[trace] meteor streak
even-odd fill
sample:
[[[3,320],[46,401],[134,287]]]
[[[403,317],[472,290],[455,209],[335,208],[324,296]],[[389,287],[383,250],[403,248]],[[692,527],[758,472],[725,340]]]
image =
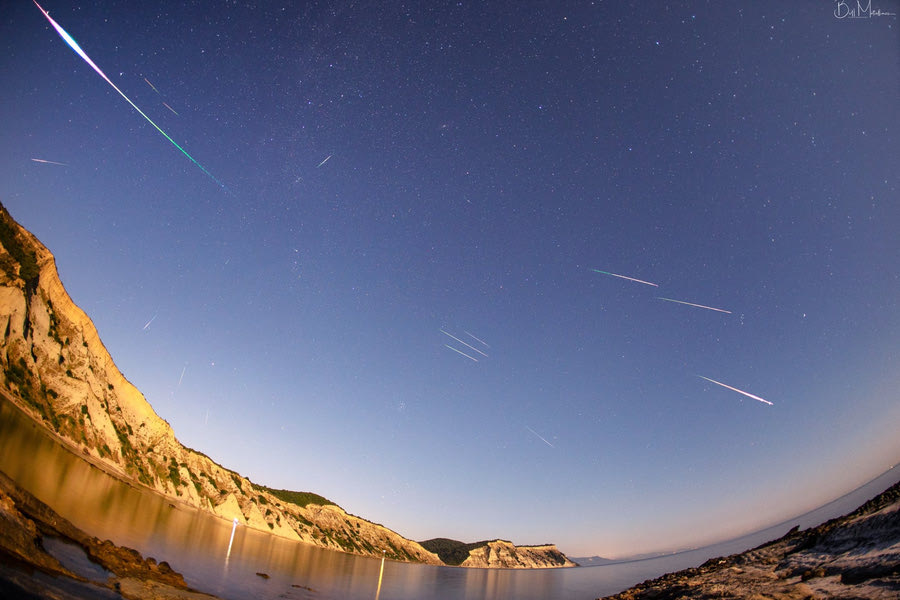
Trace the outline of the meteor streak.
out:
[[[526,429],[545,443],[552,448],[555,448],[555,446],[542,436],[529,427],[525,426]]]
[[[461,351],[446,344],[445,343],[445,347],[454,351],[455,352],[464,356],[475,362],[480,362],[475,358]]]
[[[440,332],[448,336],[476,352],[488,358],[488,355],[480,350],[470,345],[465,342],[441,329]]]
[[[732,314],[731,311],[698,304],[667,298],[661,297],[656,297],[659,299],[665,301],[682,304],[695,307],[724,313],[728,314]]]
[[[162,102],[163,105],[173,113],[177,115],[178,116],[180,116],[174,109],[165,102]]]
[[[486,347],[490,348],[489,344],[488,344],[479,338],[468,332],[469,331],[464,331],[467,335],[484,345]]]
[[[651,286],[658,287],[658,284],[653,283],[621,275],[595,269],[592,269],[592,271],[602,274],[619,278]]]
[[[318,164],[316,168],[318,168],[325,164],[333,155],[329,155],[322,161]]]
[[[739,393],[743,395],[769,405],[773,405],[773,403],[769,401],[757,396],[720,382],[703,376],[698,375],[698,377],[707,381],[718,385]]]
[[[50,16],[35,0],[33,0],[35,4],[66,43],[84,60],[148,122],[199,168],[209,177],[225,190],[229,189],[225,185],[214,176],[158,126],[119,89],[91,59],[71,36],[57,23]]]
[[[159,93],[159,92],[155,86],[145,77],[144,80],[158,95]]]
[[[47,160],[41,159],[33,158],[31,159],[33,162],[45,164],[50,164],[62,166],[69,166],[68,164],[54,161]]]
[[[147,330],[158,315],[159,314],[155,314],[145,325],[142,329],[143,330]]]

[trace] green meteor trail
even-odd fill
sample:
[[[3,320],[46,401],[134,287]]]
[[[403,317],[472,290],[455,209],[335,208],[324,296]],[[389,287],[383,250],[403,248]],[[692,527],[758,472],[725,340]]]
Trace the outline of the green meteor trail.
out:
[[[179,150],[209,177],[227,191],[227,187],[186,151],[155,123],[121,91],[90,58],[77,43],[59,24],[55,22],[43,8],[34,0],[35,4],[66,43],[84,60],[147,121]]]

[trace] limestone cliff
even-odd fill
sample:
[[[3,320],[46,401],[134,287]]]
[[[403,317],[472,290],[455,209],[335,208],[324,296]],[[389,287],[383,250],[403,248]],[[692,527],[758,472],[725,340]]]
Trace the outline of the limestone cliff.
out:
[[[29,232],[16,223],[0,203],[0,391],[58,436],[61,442],[114,475],[138,483],[178,501],[231,520],[235,518],[250,527],[319,546],[352,553],[415,562],[444,565],[438,555],[384,527],[346,513],[342,508],[315,494],[273,490],[254,483],[178,442],[170,425],[157,415],[141,393],[118,370],[88,316],[71,301],[60,280],[52,254]],[[502,567],[575,566],[552,546],[517,548],[508,542],[493,542],[467,559],[463,566]]]
[[[59,278],[52,254],[30,233],[19,226],[0,204],[0,391],[56,434],[63,443],[119,477],[135,481],[173,499],[229,519],[237,518],[249,527],[328,548],[364,555],[385,556],[395,560],[442,564],[437,556],[387,528],[351,515],[320,496],[272,490],[256,484],[179,443],[168,423],[158,416],[140,392],[119,372],[88,316],[71,301]]]
[[[485,546],[470,551],[469,556],[460,566],[467,567],[498,568],[546,568],[573,567],[577,565],[567,559],[565,555],[557,549],[555,545],[550,544],[537,546],[516,546],[510,542],[501,540],[489,541]]]

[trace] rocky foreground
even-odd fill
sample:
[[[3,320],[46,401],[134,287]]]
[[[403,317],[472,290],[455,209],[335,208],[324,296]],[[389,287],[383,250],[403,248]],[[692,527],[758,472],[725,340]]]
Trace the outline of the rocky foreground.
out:
[[[782,538],[741,554],[712,559],[698,567],[667,575],[643,583],[604,600],[728,599],[775,600],[853,599],[884,600],[900,598],[900,484],[896,484],[852,513],[805,531],[793,530]]]
[[[83,532],[19,486],[0,471],[0,597],[36,599],[87,599],[126,598],[132,600],[215,600],[215,597],[190,589],[186,584],[182,575],[172,570],[166,562],[142,557],[136,550],[118,546],[107,540],[102,541]],[[46,549],[50,539],[82,549],[95,573],[100,572],[102,576],[90,578],[71,570]]]

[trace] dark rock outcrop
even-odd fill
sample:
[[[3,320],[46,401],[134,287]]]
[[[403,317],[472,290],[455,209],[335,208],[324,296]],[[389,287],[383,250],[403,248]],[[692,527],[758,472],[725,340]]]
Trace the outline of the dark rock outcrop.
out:
[[[605,600],[647,600],[733,598],[807,599],[832,598],[885,600],[900,598],[900,484],[896,484],[846,516],[831,520],[817,527],[802,531],[795,527],[784,537],[740,554],[712,559],[698,567],[666,575],[637,585]]]
[[[0,583],[0,590],[10,597],[52,597],[93,598],[119,597],[123,589],[132,589],[126,596],[133,598],[153,598],[158,597],[203,599],[212,597],[188,588],[182,575],[176,572],[166,563],[143,557],[135,550],[90,536],[59,515],[48,506],[20,487],[4,473],[0,472]],[[112,574],[106,581],[91,581],[66,567],[44,548],[44,539],[51,537],[79,546],[91,561]],[[51,576],[40,582],[35,574]]]

